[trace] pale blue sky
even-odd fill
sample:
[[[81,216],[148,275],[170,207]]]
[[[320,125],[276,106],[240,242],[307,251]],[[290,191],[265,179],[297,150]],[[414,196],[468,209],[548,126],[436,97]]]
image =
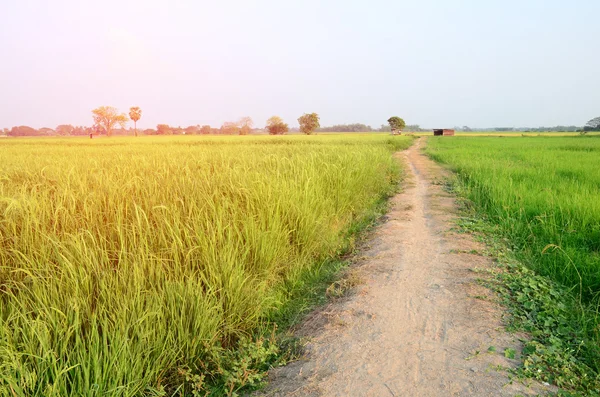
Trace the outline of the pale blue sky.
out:
[[[144,113],[139,125],[144,129],[163,122],[176,126],[207,124],[217,126],[245,115],[254,118],[256,126],[263,126],[267,118],[277,113],[293,126],[303,112],[319,112],[322,125],[358,122],[379,126],[391,115],[403,116],[408,123],[428,127],[464,125],[485,127],[572,124],[580,125],[600,114],[600,0],[471,0],[367,1],[309,0],[197,1],[113,0],[93,1],[1,0],[0,5],[0,127],[22,125],[54,127],[62,123],[91,125],[91,108],[110,104],[125,112],[131,106],[140,106]]]

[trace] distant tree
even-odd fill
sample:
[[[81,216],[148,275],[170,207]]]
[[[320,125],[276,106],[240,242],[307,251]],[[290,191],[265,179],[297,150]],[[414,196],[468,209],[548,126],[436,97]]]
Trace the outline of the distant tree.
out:
[[[305,114],[298,118],[300,130],[303,134],[309,135],[316,131],[320,126],[320,119],[317,113],[313,113],[307,114]]]
[[[9,131],[7,135],[10,136],[16,137],[17,136],[38,136],[39,132],[35,129],[31,127],[27,126],[15,126]]]
[[[112,135],[131,135],[130,133],[132,132],[131,129],[120,128],[116,128],[112,130]]]
[[[173,135],[173,132],[170,126],[166,124],[158,124],[157,126],[157,130],[156,134],[159,135]]]
[[[174,135],[185,135],[185,130],[180,126],[178,127],[173,127],[171,128],[173,136]]]
[[[157,135],[157,130],[153,129],[146,129],[142,132],[146,135]]]
[[[240,133],[240,129],[237,122],[224,122],[222,126],[221,127],[221,133],[225,135],[231,135]]]
[[[89,135],[90,133],[89,128],[81,126],[77,126],[75,127],[74,127],[71,133],[71,135],[78,136]]]
[[[390,126],[393,133],[396,133],[396,131],[401,131],[403,130],[406,124],[405,122],[402,118],[396,116],[390,117],[387,121]]]
[[[50,136],[56,135],[56,131],[50,128],[45,127],[38,129],[38,133],[41,135]]]
[[[58,125],[55,130],[58,135],[65,136],[72,135],[72,133],[75,127],[69,124],[65,125]]]
[[[137,127],[137,121],[141,118],[142,112],[142,110],[138,107],[131,107],[129,112],[129,116],[132,121],[134,121],[134,133],[136,137],[138,136]]]
[[[587,122],[583,129],[584,134],[585,133],[589,131],[600,131],[600,117],[595,117]]]
[[[184,129],[186,135],[194,135],[198,134],[200,130],[199,126],[189,126]]]
[[[424,130],[419,126],[421,125],[416,124],[414,125],[407,125],[404,127],[404,131],[405,130],[413,132],[420,132]]]
[[[238,122],[239,132],[240,135],[248,135],[251,131],[254,123],[253,122],[252,118],[251,118],[247,116],[246,117],[242,117]]]
[[[385,124],[382,124],[378,131],[383,132],[391,132],[392,130],[390,126]]]
[[[341,124],[323,127],[318,128],[316,131],[321,132],[366,132],[373,131],[373,128],[371,126],[360,123],[353,123],[351,124]]]
[[[117,124],[124,128],[128,120],[127,116],[123,113],[118,113],[118,110],[116,108],[108,106],[102,106],[98,108],[93,110],[92,110],[94,122],[101,129],[97,129],[106,133],[107,136],[111,136],[114,128]]]
[[[288,124],[284,123],[282,119],[278,116],[273,116],[267,120],[267,123],[266,128],[271,135],[278,135],[285,134],[289,129]]]
[[[200,133],[204,135],[210,134],[211,132],[211,127],[208,125],[203,125],[200,129]]]

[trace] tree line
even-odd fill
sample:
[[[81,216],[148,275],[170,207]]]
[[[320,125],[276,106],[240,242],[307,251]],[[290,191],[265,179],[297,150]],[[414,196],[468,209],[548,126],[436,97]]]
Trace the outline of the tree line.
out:
[[[68,124],[61,124],[54,129],[50,128],[35,129],[28,126],[16,126],[11,129],[0,130],[1,135],[17,137],[24,136],[83,136],[87,135],[91,138],[98,135],[133,135],[138,136],[137,121],[141,120],[142,110],[138,107],[130,107],[129,117],[124,113],[120,113],[116,108],[108,106],[102,106],[92,110],[92,116],[94,123],[91,127],[75,126]],[[243,117],[236,121],[223,123],[220,128],[214,128],[209,125],[194,125],[183,128],[171,126],[167,124],[158,124],[155,129],[150,128],[140,131],[145,135],[206,135],[210,134],[221,135],[247,135],[253,132],[267,132],[272,135],[286,134],[290,129],[280,116],[272,116],[267,120],[265,129],[255,129],[253,120],[249,117]],[[318,113],[304,114],[298,118],[299,130],[305,134],[313,134],[320,126]],[[126,125],[130,120],[134,122],[134,128],[127,129]]]
[[[98,135],[131,135],[138,136],[137,122],[142,118],[142,110],[136,106],[130,108],[129,115],[119,112],[116,108],[108,106],[102,106],[91,111],[94,124],[90,127],[65,124],[58,125],[55,129],[49,128],[34,129],[28,126],[16,126],[11,129],[5,128],[0,131],[1,135],[17,137],[22,136],[83,136],[88,135],[92,137]],[[220,128],[214,128],[209,125],[192,125],[184,128],[171,126],[167,124],[158,124],[155,129],[150,128],[140,131],[145,135],[247,135],[251,133],[262,133],[266,132],[272,135],[281,135],[290,131],[288,124],[280,117],[275,115],[269,118],[264,129],[254,127],[254,123],[251,117],[242,117],[236,121],[224,122]],[[320,132],[369,132],[374,131],[398,133],[402,131],[418,132],[431,131],[423,128],[416,124],[406,125],[403,119],[396,116],[390,118],[387,125],[382,125],[377,130],[363,123],[339,124],[324,127],[320,127],[320,116],[316,113],[305,113],[297,119],[299,127],[291,130],[309,134]],[[572,126],[563,126],[528,128],[501,127],[487,128],[453,127],[458,131],[489,131],[564,132],[575,131],[583,133],[590,131],[600,131],[600,116],[588,121],[584,127]],[[126,125],[130,120],[134,122],[134,128],[127,129]]]
[[[120,113],[116,108],[108,106],[102,106],[91,111],[94,123],[91,127],[75,126],[68,124],[59,125],[55,129],[47,128],[36,129],[26,126],[19,126],[4,130],[4,135],[11,136],[81,136],[88,135],[92,137],[98,135],[133,135],[138,136],[137,121],[141,120],[142,110],[138,107],[130,107],[129,117],[124,113]],[[254,128],[254,123],[251,117],[243,117],[235,121],[224,122],[220,128],[214,128],[209,125],[192,125],[184,128],[171,126],[167,124],[159,124],[154,128],[145,129],[140,132],[145,135],[247,135],[251,133],[262,133],[266,132],[272,135],[278,135],[285,134],[290,131],[289,125],[280,117],[275,115],[269,118],[264,129]],[[320,127],[320,116],[316,113],[305,113],[297,119],[300,128],[291,129],[308,135],[318,132],[343,132],[400,131],[404,126],[400,128],[389,125],[382,125],[380,129],[374,129],[370,126],[361,123],[339,124],[327,127]],[[410,131],[423,131],[418,125],[407,126]],[[129,120],[134,122],[134,129],[125,127]]]
[[[486,132],[578,132],[583,128],[580,126],[567,126],[557,125],[559,126],[544,127],[546,126],[534,127],[491,127],[481,128],[465,126],[455,126],[453,129],[457,131],[469,132],[473,131]]]

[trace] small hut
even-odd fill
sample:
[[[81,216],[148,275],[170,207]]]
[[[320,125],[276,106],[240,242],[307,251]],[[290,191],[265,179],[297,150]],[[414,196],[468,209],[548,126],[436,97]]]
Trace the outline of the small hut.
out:
[[[433,129],[433,132],[434,136],[454,136],[455,134],[455,130],[451,129]]]

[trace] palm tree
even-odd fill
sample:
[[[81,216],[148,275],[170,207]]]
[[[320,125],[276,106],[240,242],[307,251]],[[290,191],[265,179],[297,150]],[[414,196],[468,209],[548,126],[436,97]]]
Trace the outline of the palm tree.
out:
[[[141,117],[142,112],[140,108],[138,107],[131,107],[129,113],[130,118],[134,121],[135,134],[136,138],[138,136],[137,129],[137,122]]]

